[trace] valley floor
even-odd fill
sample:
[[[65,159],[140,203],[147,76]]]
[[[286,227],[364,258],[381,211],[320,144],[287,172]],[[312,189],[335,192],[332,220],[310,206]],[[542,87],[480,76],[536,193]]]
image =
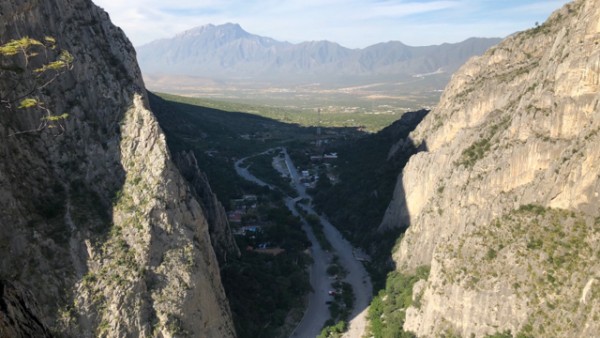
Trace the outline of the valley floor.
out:
[[[349,320],[349,330],[343,337],[359,338],[364,334],[366,327],[366,313],[372,294],[372,287],[369,275],[356,255],[356,250],[324,216],[318,215],[323,226],[323,232],[334,249],[330,252],[324,250],[319,243],[312,230],[304,221],[303,228],[312,244],[311,253],[314,262],[311,268],[310,279],[313,290],[309,296],[308,305],[304,317],[290,337],[314,337],[319,335],[329,315],[328,304],[332,297],[327,292],[332,289],[332,279],[328,275],[326,271],[333,258],[334,254],[339,257],[339,262],[348,273],[343,280],[351,285],[355,296],[354,305]],[[301,200],[310,202],[311,198],[306,192],[304,187],[300,182],[298,173],[287,151],[283,149],[287,169],[299,196],[297,199],[287,198],[286,204],[294,215],[301,216],[296,203]],[[254,176],[241,166],[243,159],[236,162],[236,170],[239,175],[248,180],[263,186],[271,186]],[[308,203],[300,205],[303,213],[317,215]]]

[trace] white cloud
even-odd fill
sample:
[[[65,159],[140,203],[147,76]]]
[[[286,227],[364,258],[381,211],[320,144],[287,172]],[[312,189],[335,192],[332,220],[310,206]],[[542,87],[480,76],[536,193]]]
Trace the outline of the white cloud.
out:
[[[432,2],[428,2],[422,3],[418,2],[398,3],[389,3],[377,4],[367,9],[368,16],[372,18],[385,17],[400,17],[431,12],[456,7],[461,4],[457,1],[436,1]]]
[[[209,23],[218,24],[234,21],[251,33],[294,42],[310,40],[332,40],[349,47],[362,47],[382,41],[397,40],[414,45],[422,45],[460,41],[472,36],[503,36],[532,25],[537,21],[542,22],[550,12],[568,1],[566,0],[507,0],[502,2],[487,0],[265,0],[258,1],[238,0],[179,0],[175,1],[153,0],[93,0],[108,11],[114,23],[121,27],[136,46],[161,38],[166,38],[188,29]]]

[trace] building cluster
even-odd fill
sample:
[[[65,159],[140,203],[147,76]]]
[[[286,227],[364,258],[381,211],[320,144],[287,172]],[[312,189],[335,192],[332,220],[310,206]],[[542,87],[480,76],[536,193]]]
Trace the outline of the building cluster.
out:
[[[228,219],[234,236],[244,237],[249,240],[248,245],[246,245],[245,250],[263,254],[267,254],[275,256],[285,252],[285,250],[274,245],[269,241],[264,239],[263,230],[270,225],[262,222],[258,210],[258,199],[256,195],[245,195],[240,199],[231,200],[232,210],[227,213]]]

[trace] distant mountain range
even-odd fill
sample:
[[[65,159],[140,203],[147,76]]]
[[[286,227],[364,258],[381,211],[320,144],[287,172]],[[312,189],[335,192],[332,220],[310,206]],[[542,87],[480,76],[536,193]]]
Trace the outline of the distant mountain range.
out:
[[[471,57],[480,54],[501,40],[493,38],[471,38],[460,43],[418,47],[412,47],[396,41],[376,44],[363,49],[350,49],[330,41],[313,41],[294,44],[252,34],[245,31],[237,24],[228,23],[223,25],[208,25],[195,28],[179,34],[172,38],[157,40],[137,48],[138,60],[145,75],[193,76],[218,80],[239,80],[257,79],[279,83],[301,83],[307,81],[332,82],[343,80],[350,82],[361,79],[386,78],[392,79],[401,76],[424,76],[434,74],[444,74],[447,78]]]

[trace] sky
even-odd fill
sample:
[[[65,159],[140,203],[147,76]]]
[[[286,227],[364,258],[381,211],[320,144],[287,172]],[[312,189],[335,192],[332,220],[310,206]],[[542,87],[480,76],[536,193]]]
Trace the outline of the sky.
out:
[[[380,42],[399,41],[412,46],[419,46],[459,42],[471,37],[505,37],[515,32],[533,27],[536,22],[542,23],[555,10],[570,0],[169,0],[92,0],[106,10],[115,24],[122,28],[136,47],[157,39],[168,38],[191,28],[208,24],[238,23],[249,33],[273,38],[277,40],[298,43],[304,41],[329,40],[350,48],[363,48]]]

